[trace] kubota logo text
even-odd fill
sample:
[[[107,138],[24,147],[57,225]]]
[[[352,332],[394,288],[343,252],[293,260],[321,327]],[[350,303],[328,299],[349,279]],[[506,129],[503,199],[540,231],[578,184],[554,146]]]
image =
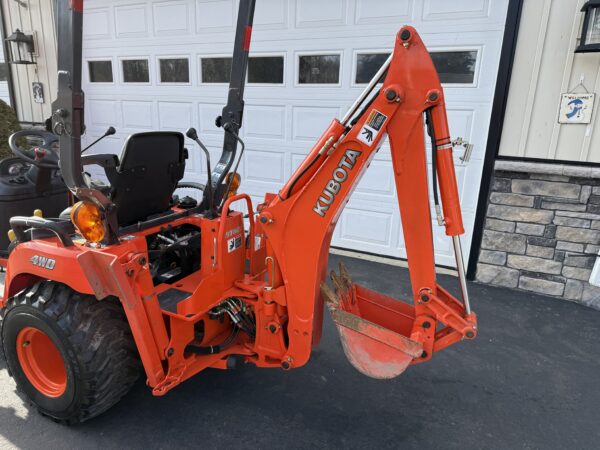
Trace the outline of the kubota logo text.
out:
[[[49,270],[53,270],[54,269],[56,265],[56,261],[53,259],[41,256],[35,255],[30,259],[30,260],[33,265]]]
[[[319,216],[324,217],[331,204],[332,204],[340,190],[342,185],[348,178],[348,171],[353,169],[356,163],[357,158],[361,155],[361,152],[356,150],[346,150],[333,174],[332,178],[326,185],[322,193],[319,197],[313,209]]]

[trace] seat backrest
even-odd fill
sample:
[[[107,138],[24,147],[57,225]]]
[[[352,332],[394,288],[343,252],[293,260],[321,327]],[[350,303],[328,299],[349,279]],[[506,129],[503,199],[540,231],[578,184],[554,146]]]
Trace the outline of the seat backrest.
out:
[[[153,215],[167,211],[170,206],[171,199],[179,181],[184,177],[186,153],[184,146],[184,136],[177,132],[148,132],[131,135],[125,143],[118,168],[109,178],[111,185],[111,200],[116,204],[119,226],[125,226],[142,221]]]

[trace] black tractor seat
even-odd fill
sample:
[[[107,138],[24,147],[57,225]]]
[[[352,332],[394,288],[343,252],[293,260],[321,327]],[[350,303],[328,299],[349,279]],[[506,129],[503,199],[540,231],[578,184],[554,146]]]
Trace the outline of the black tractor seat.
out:
[[[184,147],[184,135],[178,132],[160,132],[139,133],[131,135],[125,143],[120,158],[113,154],[105,154],[87,155],[82,157],[82,165],[98,165],[103,168],[110,184],[109,197],[117,207],[118,226],[123,227],[145,221],[151,217],[167,212],[170,208],[173,195],[184,175],[187,151]],[[202,189],[202,185],[186,182],[184,187],[192,187]]]

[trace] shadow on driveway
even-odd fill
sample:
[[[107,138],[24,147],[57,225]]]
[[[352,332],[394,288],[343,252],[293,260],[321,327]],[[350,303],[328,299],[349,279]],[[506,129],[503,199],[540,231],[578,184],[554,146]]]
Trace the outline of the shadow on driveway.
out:
[[[471,297],[480,322],[480,334],[475,341],[461,343],[436,355],[430,363],[411,367],[402,377],[389,381],[372,380],[357,373],[345,359],[332,323],[327,318],[322,342],[307,366],[288,372],[247,367],[229,372],[209,370],[184,383],[164,397],[154,398],[142,379],[117,406],[98,418],[77,427],[60,426],[24,408],[4,367],[0,371],[0,447],[9,445],[25,448],[302,448],[430,448],[438,449],[597,448],[600,437],[597,408],[600,403],[600,312],[560,300],[474,284],[471,288]],[[356,281],[399,298],[409,296],[408,273],[405,269],[331,255],[332,265],[343,258]],[[441,283],[457,292],[456,278],[441,276]]]

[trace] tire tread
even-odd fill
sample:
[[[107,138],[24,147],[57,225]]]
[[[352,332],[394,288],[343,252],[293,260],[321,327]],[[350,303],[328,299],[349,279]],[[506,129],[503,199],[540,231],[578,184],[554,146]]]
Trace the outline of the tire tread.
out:
[[[117,298],[110,298],[100,301],[93,296],[78,293],[65,285],[50,281],[41,281],[10,299],[1,315],[0,329],[4,323],[4,319],[10,310],[21,305],[28,305],[43,313],[48,319],[58,325],[64,336],[69,342],[82,369],[80,374],[81,394],[79,403],[67,419],[53,419],[66,424],[74,424],[83,422],[99,415],[114,405],[131,389],[140,374],[140,361],[138,352],[122,307]],[[0,345],[0,351],[5,359],[4,345]],[[47,414],[38,408],[39,413]]]

